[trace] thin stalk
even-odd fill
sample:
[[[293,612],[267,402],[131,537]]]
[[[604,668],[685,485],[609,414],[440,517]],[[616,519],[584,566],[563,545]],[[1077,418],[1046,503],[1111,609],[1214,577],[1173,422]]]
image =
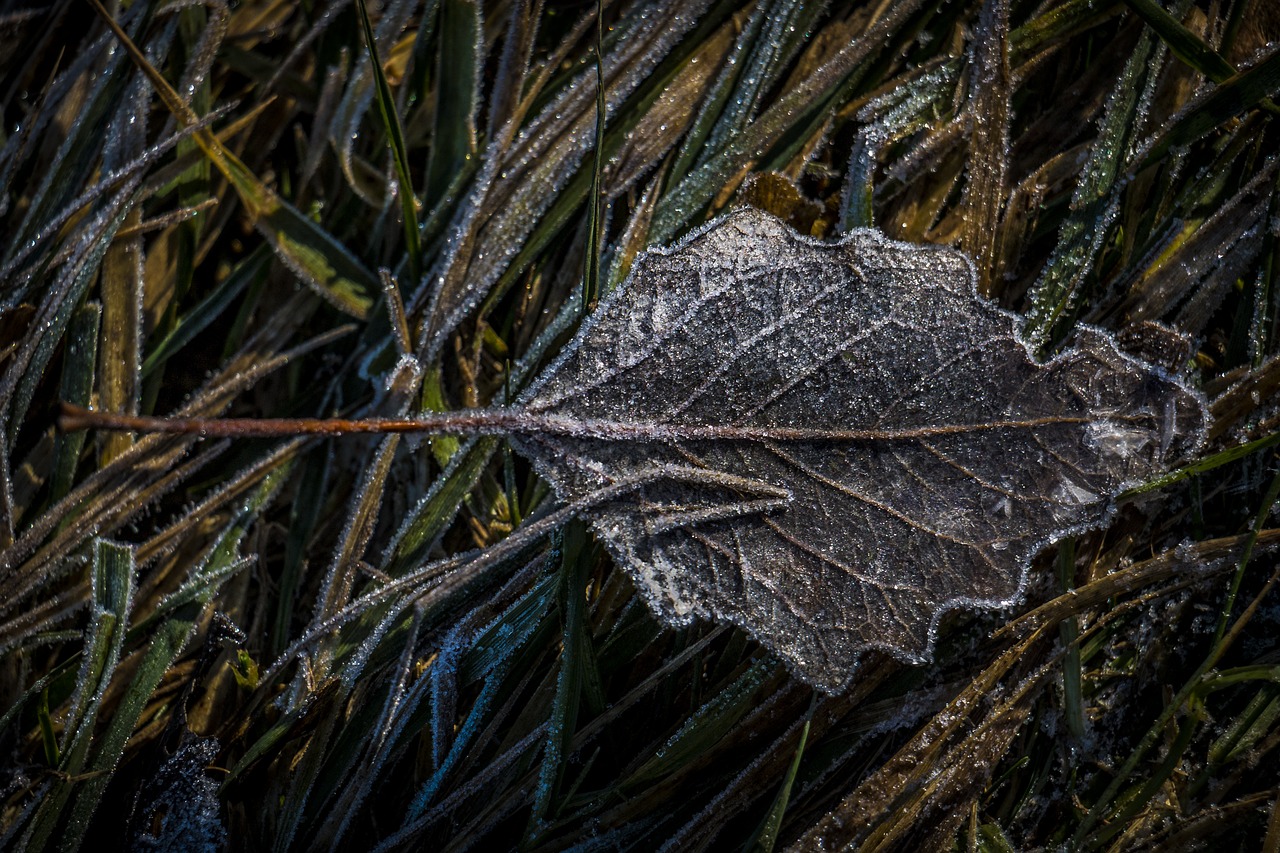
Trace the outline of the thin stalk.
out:
[[[472,409],[435,413],[428,412],[411,419],[381,418],[358,419],[262,418],[169,418],[96,412],[64,403],[58,423],[63,432],[94,429],[191,434],[207,437],[290,437],[304,435],[384,434],[397,433],[475,435],[547,434],[615,441],[696,441],[719,440],[760,441],[852,441],[879,442],[908,441],[989,431],[1028,429],[1093,422],[1090,417],[1060,416],[888,429],[844,429],[703,425],[587,419],[537,413],[515,408]],[[1140,422],[1142,415],[1111,419]]]

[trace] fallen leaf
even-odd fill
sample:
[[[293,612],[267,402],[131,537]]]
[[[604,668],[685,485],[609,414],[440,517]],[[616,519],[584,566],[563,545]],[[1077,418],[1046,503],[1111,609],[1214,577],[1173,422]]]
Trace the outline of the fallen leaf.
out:
[[[769,215],[746,207],[703,228],[675,246],[640,255],[628,279],[603,301],[577,337],[521,398],[509,427],[512,443],[569,503],[614,484],[647,477],[646,485],[592,513],[593,528],[657,614],[674,626],[700,617],[740,625],[815,686],[831,691],[848,682],[861,652],[876,647],[910,662],[929,658],[940,617],[950,609],[1006,607],[1020,596],[1031,559],[1056,539],[1104,525],[1118,493],[1195,451],[1204,438],[1205,401],[1178,378],[1121,352],[1105,331],[1082,326],[1068,350],[1039,361],[1018,334],[1022,319],[977,296],[973,266],[955,250],[895,242],[872,230],[856,230],[834,244],[803,238]]]

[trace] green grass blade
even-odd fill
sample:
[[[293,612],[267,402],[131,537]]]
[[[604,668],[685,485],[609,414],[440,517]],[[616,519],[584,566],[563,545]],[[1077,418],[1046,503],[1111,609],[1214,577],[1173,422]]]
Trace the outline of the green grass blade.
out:
[[[283,653],[292,635],[296,604],[301,597],[302,569],[307,545],[313,534],[319,521],[322,507],[328,496],[327,486],[332,466],[332,455],[325,450],[308,456],[304,462],[297,496],[291,505],[289,532],[280,579],[280,587],[271,639],[272,657]]]
[[[1057,247],[1031,292],[1031,307],[1025,326],[1027,337],[1040,348],[1047,345],[1054,334],[1066,331],[1060,325],[1078,303],[1086,279],[1094,273],[1094,265],[1107,237],[1114,208],[1113,195],[1124,168],[1130,145],[1146,118],[1148,107],[1143,93],[1156,70],[1151,67],[1155,40],[1144,32],[1113,89],[1097,136],[1072,198],[1070,210],[1059,231]],[[1188,0],[1178,0],[1184,8]]]
[[[1118,13],[1123,0],[1068,0],[1049,9],[1010,32],[1009,37],[1010,64],[1015,67],[1022,64],[1035,52],[1047,44],[1100,23]]]
[[[63,369],[59,389],[60,399],[71,404],[87,407],[90,403],[97,361],[97,347],[102,308],[98,302],[92,301],[84,304],[73,314],[67,332],[63,358]],[[68,493],[74,481],[75,472],[86,438],[86,433],[59,434],[56,461],[50,489],[50,502],[55,503]]]
[[[464,498],[471,492],[500,443],[497,438],[485,437],[472,442],[457,455],[403,524],[383,565],[383,571],[393,577],[397,577],[417,566],[435,541],[453,520]]]
[[[1120,496],[1121,500],[1157,490],[1181,481],[1207,472],[1274,446],[1280,443],[1280,433],[1274,433],[1211,455],[1169,472],[1141,485],[1129,489]]]
[[[1079,641],[1080,628],[1078,618],[1073,616],[1063,620],[1060,626],[1060,637],[1065,649],[1062,660],[1063,714],[1068,732],[1079,742],[1083,742],[1085,735],[1084,714],[1085,704],[1082,689],[1081,651]],[[1076,558],[1075,538],[1068,538],[1059,545],[1058,561],[1059,588],[1066,594],[1075,587]]]
[[[575,732],[588,667],[584,634],[587,630],[585,591],[587,576],[592,564],[593,549],[588,546],[585,527],[578,522],[565,527],[560,578],[559,603],[562,622],[562,640],[560,666],[527,835],[531,840],[539,837],[544,830],[546,821],[553,816],[552,804],[558,794],[568,758],[568,748]]]
[[[86,636],[85,650],[77,680],[77,689],[65,721],[64,738],[61,748],[60,776],[45,794],[24,841],[25,850],[39,851],[47,849],[56,835],[62,835],[66,847],[67,831],[75,826],[76,812],[74,808],[70,817],[63,815],[67,805],[88,781],[81,781],[81,774],[97,768],[88,762],[103,698],[114,673],[124,642],[133,587],[134,562],[133,549],[101,538],[93,544],[92,587],[92,623]]]
[[[391,150],[398,178],[397,196],[399,200],[410,274],[415,282],[421,277],[422,263],[416,202],[406,142],[394,99],[378,54],[376,43],[365,0],[356,0],[355,4],[359,17],[374,80],[379,111]]]
[[[1126,4],[1150,26],[1179,58],[1217,83],[1221,83],[1235,74],[1237,70],[1198,36],[1189,30],[1154,0],[1123,0]]]
[[[1074,836],[1073,843],[1088,842],[1092,847],[1104,843],[1126,827],[1128,820],[1146,806],[1168,777],[1174,773],[1202,718],[1203,713],[1189,714],[1179,731],[1176,744],[1170,745],[1165,758],[1153,776],[1124,797],[1122,790],[1140,763],[1162,738],[1170,721],[1183,709],[1211,674],[1231,643],[1234,633],[1227,630],[1236,597],[1260,533],[1280,494],[1280,472],[1277,472],[1264,496],[1243,549],[1219,618],[1210,653],[1173,698],[1165,703],[1163,710],[1084,818]],[[1110,818],[1104,826],[1093,829],[1104,816]],[[1251,613],[1247,611],[1240,619],[1247,620]],[[1264,593],[1271,588],[1269,584],[1262,589]]]
[[[794,784],[809,736],[811,719],[806,719],[802,727],[794,756],[775,798],[768,811],[756,837],[749,845],[750,850],[762,853],[770,853],[775,848]]]
[[[1235,116],[1254,108],[1268,98],[1280,93],[1280,48],[1275,48],[1266,57],[1252,67],[1226,80],[1165,129],[1146,151],[1145,155],[1135,171],[1140,171],[1162,161],[1174,149],[1192,144]]]
[[[102,304],[102,334],[97,396],[104,410],[129,414],[138,414],[141,394],[140,374],[143,297],[141,253],[143,241],[137,236],[113,240],[102,258],[99,287]],[[134,441],[133,434],[121,432],[101,437],[99,444],[102,465],[108,464],[131,447]],[[132,207],[121,227],[135,227],[141,218],[140,209]]]
[[[704,751],[710,749],[759,704],[760,687],[776,664],[769,659],[759,659],[744,671],[737,679],[691,714],[677,732],[671,736],[657,753],[645,762],[630,776],[618,785],[621,790],[630,790],[647,786],[670,774]]]
[[[134,201],[117,198],[117,208],[81,253],[60,272],[55,290],[41,307],[42,311],[21,344],[19,356],[26,362],[15,380],[12,360],[7,374],[0,381],[0,415],[4,415],[7,437],[12,441],[26,415],[37,388],[79,304],[90,285],[96,279],[103,258]],[[13,395],[6,400],[5,392]]]
[[[247,287],[264,279],[267,273],[270,254],[266,246],[261,246],[245,257],[217,287],[188,312],[177,318],[168,331],[149,352],[141,366],[141,373],[144,378],[149,377],[177,352],[215,321]]]
[[[587,224],[586,267],[583,278],[582,301],[585,310],[589,310],[599,292],[600,282],[601,232],[603,200],[602,177],[604,158],[606,111],[603,65],[603,0],[597,0],[595,17],[596,25],[595,58],[596,90],[595,140]]]
[[[741,134],[750,124],[765,93],[776,84],[792,59],[807,39],[824,10],[823,4],[785,0],[776,3],[759,4],[739,41],[745,55],[735,57],[724,79],[733,86],[715,94],[708,111],[716,110],[715,123],[701,140],[696,134],[689,137],[689,152],[699,154],[692,165],[700,166],[721,150],[727,142]],[[678,160],[672,174],[683,178],[688,168]],[[696,143],[701,151],[691,147]]]
[[[478,87],[478,70],[483,57],[484,46],[479,3],[474,0],[440,0],[439,45],[436,69],[437,80],[435,122],[431,152],[427,167],[425,197],[432,206],[445,196],[455,176],[475,153],[475,117],[479,102]]]

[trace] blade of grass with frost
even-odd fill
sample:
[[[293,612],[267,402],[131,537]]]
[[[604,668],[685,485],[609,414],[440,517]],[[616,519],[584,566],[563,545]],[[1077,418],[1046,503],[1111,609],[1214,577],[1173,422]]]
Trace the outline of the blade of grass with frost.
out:
[[[82,54],[75,57],[67,69],[50,84],[44,110],[26,122],[42,131],[52,123],[59,108],[72,97],[81,77],[88,81],[87,107],[82,107],[78,114],[79,119],[58,142],[51,162],[42,173],[40,181],[32,194],[22,220],[5,246],[5,267],[11,266],[14,253],[26,250],[37,236],[67,205],[95,169],[103,141],[102,129],[117,108],[129,77],[121,71],[125,68],[123,56],[113,55],[105,68],[98,74],[93,68],[111,38],[104,33]],[[126,22],[144,30],[149,20],[150,6],[138,5],[125,12]]]
[[[1236,73],[1236,69],[1202,39],[1182,25],[1175,17],[1153,0],[1124,0],[1125,4],[1152,28],[1179,59],[1204,74],[1215,83],[1222,83]]]
[[[369,463],[362,465],[363,473],[349,500],[345,525],[326,571],[312,623],[320,623],[347,604],[360,561],[372,535],[382,500],[387,492],[386,480],[398,445],[398,435],[383,438]]]
[[[690,170],[701,166],[724,147],[728,141],[744,131],[753,118],[764,94],[774,86],[811,33],[811,29],[825,11],[827,2],[807,3],[796,0],[783,0],[777,3],[760,3],[752,11],[734,47],[731,62],[725,66],[711,98],[707,101],[672,170],[673,175],[683,178]]]
[[[529,69],[540,19],[543,13],[543,0],[517,0],[512,6],[503,38],[503,48],[489,104],[489,115],[487,125],[487,136],[491,139],[495,138],[502,132],[505,125],[514,118],[519,107],[529,74]]]
[[[474,638],[460,653],[461,657],[457,665],[457,681],[464,686],[473,684],[495,669],[499,663],[512,657],[551,610],[557,580],[555,575],[547,574]]]
[[[931,773],[910,789],[908,796],[898,801],[885,820],[878,824],[863,842],[870,849],[891,849],[908,841],[919,824],[927,820],[935,825],[935,832],[942,837],[953,837],[991,784],[998,763],[1008,752],[1030,717],[1034,699],[1041,693],[1053,667],[1050,662],[1033,672],[1007,692],[998,692],[988,698],[987,703],[994,706],[979,719],[970,723],[971,728],[959,743],[954,744],[943,754]],[[940,820],[936,817],[939,812],[945,814]]]
[[[416,202],[407,149],[398,112],[378,54],[376,41],[370,21],[365,0],[356,0],[355,4],[360,21],[376,92],[379,112],[391,151],[397,178],[396,192],[400,205],[410,276],[415,282],[421,277],[422,263]]]
[[[1157,320],[1167,315],[1170,306],[1179,306],[1176,327],[1192,335],[1200,334],[1227,292],[1252,264],[1262,247],[1262,231],[1271,207],[1276,176],[1280,173],[1280,161],[1273,160],[1258,169],[1256,174],[1235,194],[1225,199],[1216,199],[1215,212],[1207,218],[1189,220],[1169,250],[1156,258],[1131,286],[1130,293],[1114,311],[1130,321]]]
[[[1003,212],[1002,207],[1009,191],[1010,100],[1012,84],[1008,60],[1009,0],[986,0],[980,13],[973,53],[967,110],[971,123],[967,177],[962,204],[963,246],[973,259],[978,276],[978,292],[989,297],[1004,285],[997,240]]]
[[[557,814],[552,807],[562,786],[569,757],[569,746],[576,730],[582,703],[586,701],[587,683],[598,682],[587,624],[586,586],[595,553],[588,540],[587,531],[581,524],[571,524],[564,529],[557,602],[562,624],[560,661],[541,765],[538,774],[531,814],[525,836],[527,843],[537,843],[546,833],[548,820]]]
[[[1086,735],[1084,720],[1085,701],[1082,691],[1081,655],[1079,641],[1079,622],[1074,616],[1061,621],[1059,635],[1064,648],[1062,666],[1063,713],[1068,731],[1077,742],[1083,742]],[[1059,590],[1065,594],[1070,594],[1075,586],[1076,562],[1076,538],[1067,538],[1060,544],[1056,561],[1058,570]]]
[[[1192,144],[1220,125],[1240,114],[1256,107],[1266,99],[1280,93],[1280,48],[1274,48],[1256,64],[1228,79],[1199,98],[1161,132],[1143,152],[1141,160],[1134,169],[1139,171],[1162,161],[1171,150]]]
[[[475,746],[458,746],[456,740],[456,722],[463,689],[487,679],[505,680],[514,675],[519,679],[526,677],[527,668],[521,667],[518,657],[530,646],[541,648],[546,645],[535,638],[536,631],[549,638],[559,576],[546,570],[561,563],[561,554],[553,548],[532,561],[505,583],[497,596],[484,600],[450,628],[439,644],[436,662],[423,679],[429,683],[431,702],[425,711],[414,710],[397,722],[395,737],[399,748],[408,747],[407,738],[429,726],[431,737],[431,769],[436,772],[448,762],[452,753],[468,749],[474,754]],[[512,602],[503,595],[526,587],[534,574],[541,574],[542,578]],[[485,626],[482,621],[505,604],[505,608]],[[514,692],[505,685],[498,695],[504,699]],[[496,721],[490,718],[486,726],[491,732]],[[420,814],[412,814],[408,822],[415,821]]]
[[[283,564],[281,571],[273,629],[270,633],[270,656],[277,656],[284,650],[292,631],[296,603],[303,598],[302,583],[307,544],[312,540],[320,520],[322,507],[329,492],[329,482],[333,465],[333,454],[326,448],[303,458],[297,494],[290,506],[290,520]]]
[[[0,615],[9,613],[60,569],[64,556],[77,550],[97,535],[110,535],[148,506],[218,457],[227,445],[213,445],[185,463],[180,461],[190,447],[189,440],[167,441],[135,446],[126,456],[89,476],[60,503],[34,520],[13,545],[0,552]],[[231,396],[274,371],[344,334],[340,328],[266,359],[259,350],[234,359],[183,408],[187,412],[207,412],[228,404]],[[286,311],[272,316],[281,336],[277,344],[292,333],[299,311]],[[120,495],[131,494],[132,501],[120,501]]]
[[[672,143],[682,129],[681,100],[669,96],[688,87],[697,88],[704,65],[694,63],[676,67],[676,74],[644,84],[653,91],[623,115],[604,137],[602,159],[611,166],[603,183],[601,203],[626,191],[648,166],[648,161],[637,155],[637,148],[648,148],[654,159]],[[548,248],[578,216],[584,201],[594,196],[595,168],[577,172],[560,193],[526,240],[524,245],[493,284],[476,313],[486,317],[507,294],[510,288],[542,258]],[[517,388],[522,384],[530,366],[539,363],[539,356],[580,318],[582,311],[580,302],[566,300],[554,320],[522,358],[515,370]],[[702,56],[708,63],[712,57]]]
[[[1259,128],[1242,122],[1220,142],[1213,145],[1213,161],[1191,179],[1181,173],[1192,160],[1193,153],[1185,148],[1171,152],[1158,172],[1137,172],[1131,177],[1135,195],[1149,196],[1141,201],[1136,198],[1122,214],[1117,237],[1122,242],[1118,248],[1123,270],[1112,274],[1110,289],[1114,295],[1081,314],[1090,322],[1113,321],[1119,311],[1119,295],[1132,302],[1142,299],[1144,288],[1159,282],[1148,273],[1178,248],[1179,242],[1193,236],[1207,218],[1205,214],[1216,206],[1230,189],[1226,176],[1235,171],[1235,165],[1249,161],[1259,141]],[[1153,188],[1154,198],[1140,190],[1147,187]]]
[[[370,63],[356,62],[350,72],[340,101],[334,109],[327,130],[328,139],[338,157],[338,162],[349,188],[367,204],[380,209],[384,203],[381,194],[384,189],[382,175],[370,175],[370,167],[358,157],[354,147],[360,136],[360,128],[367,115],[376,92]],[[397,0],[383,5],[374,32],[374,44],[394,43],[406,29],[416,4],[410,0]],[[427,39],[434,33],[437,0],[429,0],[423,13],[425,23],[419,30],[419,35]],[[342,4],[334,2],[326,11],[323,27],[327,29]]]
[[[602,295],[612,292],[627,276],[636,257],[648,244],[649,228],[661,188],[666,179],[666,170],[660,167],[658,172],[651,178],[642,193],[621,235],[608,251],[608,275],[601,282]],[[535,353],[540,349],[536,340],[523,355],[522,362],[537,358]],[[522,377],[528,374],[518,366],[515,370],[517,376]],[[558,316],[547,328],[554,328],[557,324]]]
[[[762,157],[784,134],[807,114],[806,106],[822,100],[824,96],[836,90],[860,64],[879,51],[921,6],[923,0],[905,0],[895,4],[859,38],[777,101],[742,133],[726,142],[724,149],[671,188],[660,202],[651,227],[653,243],[666,243],[691,224],[698,213],[724,190],[725,185],[749,163]]]
[[[730,35],[728,22],[699,42],[698,34],[717,18],[713,11],[686,41],[697,45],[696,52],[686,59],[677,48],[659,69],[641,87],[641,92],[608,130],[599,147],[608,166],[603,172],[603,198],[614,199],[626,192],[684,132],[690,116],[690,103],[701,100],[712,70],[720,62]],[[579,170],[562,190],[522,248],[493,285],[477,312],[487,315],[515,283],[576,217],[584,199],[592,199],[595,171]],[[566,329],[576,318],[564,315],[571,306],[567,302],[553,326]],[[647,192],[649,206],[657,203],[657,186]],[[620,280],[611,273],[608,290]],[[531,363],[528,352],[521,362]],[[652,216],[651,208],[645,215],[646,220]]]
[[[1237,310],[1237,321],[1227,346],[1227,358],[1234,362],[1238,357],[1242,362],[1247,348],[1247,328],[1254,309],[1246,287],[1239,287],[1265,248],[1268,230],[1267,223],[1272,220],[1275,203],[1275,180],[1280,174],[1275,160],[1259,173],[1263,180],[1252,181],[1235,196],[1222,205],[1224,210],[1240,213],[1237,231],[1211,246],[1210,250],[1218,257],[1218,262],[1208,273],[1177,312],[1175,322],[1190,334],[1203,335],[1208,324],[1205,318],[1219,310],[1230,296],[1241,291],[1242,303]],[[1206,224],[1204,237],[1217,237],[1216,229],[1210,230]],[[1193,239],[1186,242],[1205,244],[1210,241]]]
[[[461,449],[416,507],[405,519],[383,558],[380,569],[391,577],[399,577],[418,565],[452,522],[465,497],[471,493],[500,443],[496,438],[481,438]]]
[[[1010,32],[1009,37],[1009,48],[1010,64],[1015,67],[1020,66],[1029,59],[1034,52],[1049,44],[1098,25],[1110,18],[1121,13],[1123,0],[1068,0],[1033,18]]]
[[[1045,347],[1056,334],[1066,334],[1062,324],[1081,298],[1083,283],[1093,272],[1094,264],[1109,234],[1117,203],[1115,189],[1130,156],[1131,145],[1145,122],[1150,108],[1150,87],[1158,76],[1159,56],[1154,37],[1144,31],[1111,93],[1097,136],[1072,198],[1070,210],[1060,228],[1056,249],[1029,293],[1031,305],[1025,328],[1029,339],[1039,347]],[[1190,0],[1178,0],[1179,9],[1185,10]]]
[[[971,717],[989,703],[993,690],[1007,673],[1037,644],[1041,642],[1047,626],[1039,625],[1030,635],[992,661],[904,744],[890,759],[868,776],[834,808],[812,826],[787,849],[796,853],[807,850],[844,848],[857,841],[865,830],[876,827],[885,816],[891,816],[897,808],[900,793],[920,790],[934,774],[945,755],[949,741],[959,732],[972,730]]]
[[[408,829],[434,802],[457,765],[463,760],[475,737],[495,707],[513,659],[503,660],[486,678],[480,692],[476,697],[466,718],[458,729],[448,752],[430,777],[418,790],[406,812],[401,829]]]
[[[1188,586],[1200,578],[1209,578],[1234,571],[1238,567],[1240,558],[1252,538],[1251,533],[1198,542],[1193,545],[1170,548],[1155,556],[1123,568],[1078,587],[1069,594],[1062,595],[1013,620],[995,632],[995,637],[1026,638],[1037,630],[1058,625],[1063,619],[1090,613],[1103,614],[1110,610],[1109,601],[1139,591],[1149,589],[1178,576],[1184,578],[1182,585]],[[1255,545],[1269,554],[1274,552],[1280,544],[1280,529],[1268,528],[1259,533]],[[1081,646],[1092,654],[1100,652],[1093,639],[1084,639]],[[1195,578],[1186,578],[1188,572],[1195,572]]]
[[[858,132],[841,197],[840,230],[846,232],[854,228],[873,226],[873,181],[878,155],[890,145],[923,128],[933,120],[936,108],[953,95],[960,68],[959,62],[945,62],[910,83],[897,87],[882,97],[871,101],[858,112],[858,120],[867,123]]]
[[[189,63],[179,88],[190,93],[192,112],[203,117],[215,108],[208,76],[214,61],[216,51],[225,38],[229,15],[227,7],[215,6],[207,8],[196,6],[183,9],[179,12],[179,52]],[[194,277],[202,231],[209,217],[198,215],[180,224],[175,237],[177,244],[177,258],[170,302],[159,324],[159,330],[170,331],[180,303],[189,291]],[[179,208],[195,208],[207,201],[214,201],[210,181],[212,169],[209,161],[201,155],[198,144],[194,140],[184,139],[175,152],[178,161],[189,156],[195,158],[189,167],[176,179]]]
[[[714,71],[723,64],[734,35],[732,18],[714,28],[709,25],[716,19],[713,10],[704,20],[649,78],[619,115],[603,148],[609,154],[604,172],[603,191],[607,199],[617,199],[630,190],[646,175],[663,166],[666,154],[687,132],[697,104],[702,102],[714,79]]]
[[[90,300],[81,305],[72,316],[67,330],[62,373],[59,385],[59,398],[78,405],[89,406],[97,363],[97,350],[101,311],[100,303]],[[85,439],[84,434],[66,434],[58,436],[57,460],[54,465],[49,492],[50,503],[55,504],[69,492],[72,487]]]
[[[760,850],[764,853],[771,853],[777,843],[793,785],[797,776],[808,738],[811,720],[805,718],[793,759],[783,779],[782,784],[774,801],[771,805],[756,835],[749,843],[754,850]]]
[[[239,459],[233,459],[228,467],[235,466],[234,473],[215,481],[208,495],[136,547],[139,563],[148,563],[169,553],[185,541],[190,542],[193,537],[201,543],[207,538],[199,533],[213,525],[230,522],[239,511],[238,507],[266,480],[282,471],[289,473],[297,463],[298,452],[305,444],[305,439],[295,439],[268,449],[260,455],[253,453],[242,454]],[[152,571],[140,585],[139,596],[154,597],[173,584],[174,579],[166,573]],[[177,572],[178,568],[175,564],[170,571]]]
[[[65,723],[58,779],[46,792],[23,839],[24,850],[39,851],[46,850],[60,831],[74,825],[76,815],[74,806],[69,820],[63,813],[79,790],[76,778],[97,766],[90,763],[90,750],[102,703],[119,661],[127,626],[133,586],[134,561],[132,548],[100,539],[95,542],[92,570],[92,622],[86,634],[85,650],[76,680],[76,690]]]
[[[140,364],[143,328],[143,244],[140,236],[111,240],[100,266],[99,292],[102,306],[102,348],[97,387],[100,406],[115,411],[138,413],[141,398]],[[128,432],[105,438],[99,448],[100,464],[106,464],[126,450],[134,441]],[[136,225],[141,219],[141,210],[133,205],[121,225],[121,229]]]
[[[110,489],[104,494],[95,494],[83,484],[75,489],[54,508],[28,527],[13,544],[0,553],[0,615],[9,621],[0,621],[0,648],[6,647],[29,631],[23,607],[31,597],[43,590],[67,570],[66,555],[74,553],[97,536],[111,534],[138,512],[138,508],[119,500],[130,486],[142,481],[144,485],[135,492],[140,499],[155,500],[201,466],[213,460],[225,448],[225,444],[206,451],[184,465],[177,465],[165,476],[156,476],[150,459],[145,467],[137,464],[140,454],[123,457],[133,465],[122,465],[119,460],[106,470],[107,476],[90,477],[92,487],[110,479]],[[172,454],[158,456],[160,465],[173,466],[190,445],[185,442],[175,442]]]
[[[450,332],[483,299],[524,246],[546,212],[593,146],[588,127],[594,125],[595,91],[587,82],[595,72],[584,72],[524,127],[509,152],[492,146],[486,153],[483,170],[448,240],[445,259],[435,274],[419,337],[419,360],[432,362]],[[691,3],[668,0],[656,7],[640,9],[618,22],[615,33],[617,48],[603,57],[607,113],[615,112],[695,24],[710,0]]]
[[[706,155],[706,140],[720,119],[725,107],[741,84],[741,72],[764,25],[769,7],[766,3],[759,3],[752,7],[715,81],[700,105],[698,113],[683,140],[671,170],[673,176],[684,177]]]
[[[332,849],[337,849],[355,817],[379,779],[381,767],[389,757],[386,750],[390,730],[405,699],[415,659],[423,612],[415,611],[407,636],[403,639],[401,655],[381,707],[375,709],[371,702],[365,702],[364,713],[356,716],[344,731],[344,735],[354,729],[359,733],[360,746],[346,749],[345,753],[353,759],[347,763],[336,760],[343,752],[335,748],[335,760],[331,760],[330,767],[341,767],[340,771],[332,770],[322,778],[318,787],[326,796],[316,798],[330,810],[328,816],[322,820],[318,814],[312,817],[312,824],[319,824],[319,837],[330,839]],[[369,708],[376,710],[376,720],[367,720]],[[340,795],[334,800],[330,798],[340,788]]]
[[[607,110],[603,68],[603,0],[596,0],[595,74],[596,88],[595,111],[595,128],[591,183],[587,224],[588,234],[585,252],[586,260],[582,289],[582,304],[584,312],[590,310],[600,291],[601,232],[604,226],[603,219],[602,176],[604,160],[604,146]]]
[[[779,781],[785,777],[797,753],[798,731],[803,728],[808,729],[807,742],[815,746],[863,700],[872,695],[887,673],[882,667],[867,671],[852,692],[837,696],[817,696],[791,683],[778,709],[778,717],[793,721],[752,759],[748,770],[736,774],[697,812],[669,837],[662,849],[665,853],[688,849],[705,849],[719,836],[724,826],[755,807],[768,795],[777,792]],[[830,770],[829,763],[839,764],[841,756],[810,748],[806,757],[806,777],[812,778]],[[893,700],[893,711],[902,716],[908,710],[901,699]]]
[[[686,767],[690,760],[713,748],[750,713],[758,706],[778,669],[777,663],[766,657],[755,661],[730,684],[690,714],[680,729],[665,740],[652,756],[617,784],[620,792],[634,792]]]
[[[0,409],[8,443],[15,439],[46,369],[83,295],[97,276],[102,259],[137,198],[136,179],[127,184],[98,215],[77,242],[77,250],[59,270],[54,282],[41,301],[36,315],[13,356],[8,359],[0,385]]]
[[[76,249],[76,243],[60,247],[46,245],[47,241],[63,232],[67,223],[81,216],[84,208],[96,203],[94,215],[101,216],[103,208],[113,203],[104,199],[119,198],[122,187],[133,187],[142,198],[155,194],[155,186],[159,181],[153,177],[144,181],[145,173],[185,139],[208,126],[222,114],[216,111],[198,122],[163,138],[139,155],[128,160],[120,169],[110,172],[78,194],[53,216],[41,224],[39,229],[27,243],[13,246],[13,251],[7,255],[0,273],[18,293],[47,267],[64,263]],[[39,249],[47,249],[46,255],[36,255]]]
[[[1280,496],[1280,470],[1274,476],[1256,514],[1244,544],[1225,602],[1220,613],[1211,650],[1173,698],[1165,703],[1161,712],[1115,775],[1112,781],[1093,804],[1074,834],[1073,841],[1077,845],[1087,840],[1094,846],[1104,843],[1128,825],[1126,821],[1147,805],[1178,767],[1183,754],[1201,721],[1190,713],[1182,724],[1177,741],[1169,746],[1166,756],[1156,773],[1123,799],[1118,796],[1147,755],[1164,737],[1175,714],[1179,713],[1211,674],[1235,639],[1237,630],[1251,618],[1263,596],[1270,591],[1279,575],[1275,574],[1228,632],[1228,628],[1235,599],[1265,523]],[[1108,824],[1093,830],[1100,820],[1106,820]]]
[[[448,187],[467,159],[474,156],[476,143],[475,121],[479,106],[479,82],[485,49],[479,3],[474,0],[440,0],[439,46],[436,58],[436,104],[430,156],[427,165],[425,195],[433,204],[445,196]]]
[[[318,225],[295,209],[264,184],[212,133],[203,129],[196,132],[194,139],[206,156],[235,189],[257,227],[284,263],[337,308],[359,319],[365,318],[379,288],[377,281],[349,251]],[[97,0],[91,0],[95,9],[140,70],[146,75],[170,112],[184,125],[196,124],[198,118]]]
[[[1258,675],[1270,683],[1263,684],[1253,695],[1243,710],[1225,723],[1224,730],[1209,748],[1207,766],[1201,776],[1196,779],[1192,789],[1200,790],[1228,764],[1245,758],[1272,729],[1280,720],[1280,673],[1273,667],[1264,667]]]

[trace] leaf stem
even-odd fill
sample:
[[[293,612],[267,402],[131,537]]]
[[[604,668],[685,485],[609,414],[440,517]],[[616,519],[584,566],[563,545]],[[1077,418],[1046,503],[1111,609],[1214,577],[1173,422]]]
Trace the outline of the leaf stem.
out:
[[[177,418],[142,416],[97,412],[64,403],[57,425],[65,432],[94,428],[98,429],[193,434],[209,437],[291,437],[301,435],[384,434],[399,433],[474,435],[546,434],[615,441],[729,441],[877,442],[908,441],[988,431],[1036,429],[1051,426],[1092,423],[1093,417],[1055,416],[1022,419],[877,429],[842,429],[818,427],[784,427],[728,424],[686,424],[662,422],[587,419],[508,408],[471,409],[423,414],[411,419],[376,418],[358,419],[330,418]],[[1136,415],[1122,420],[1139,421],[1142,416]]]

